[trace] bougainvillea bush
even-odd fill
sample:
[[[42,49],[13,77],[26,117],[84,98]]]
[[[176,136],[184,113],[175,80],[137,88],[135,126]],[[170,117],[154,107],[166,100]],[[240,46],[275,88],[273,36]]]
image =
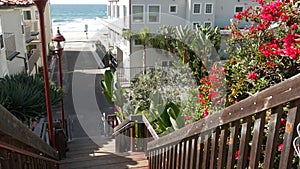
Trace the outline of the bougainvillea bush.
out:
[[[228,42],[228,47],[227,52],[229,55],[227,62],[220,68],[215,67],[209,72],[207,77],[201,79],[199,88],[198,103],[200,108],[198,117],[201,119],[213,113],[225,103],[224,107],[234,104],[273,85],[281,82],[295,75],[300,73],[300,13],[299,8],[295,3],[299,1],[290,2],[290,0],[281,1],[277,0],[255,0],[260,4],[259,8],[250,7],[244,11],[235,15],[231,25],[228,29],[231,31],[232,35]],[[285,130],[287,111],[290,105],[284,105],[284,112],[281,117],[280,124],[280,130],[278,134],[279,140],[283,140]],[[279,166],[280,153],[283,149],[282,141],[277,143],[277,154],[275,155],[274,166]],[[265,130],[268,128],[268,121],[270,117],[271,111],[266,116]],[[236,150],[235,158],[237,161],[239,154],[239,150]],[[294,164],[297,164],[298,158],[294,158]],[[263,168],[263,162],[258,165]],[[240,26],[247,23],[245,28]],[[224,95],[221,93],[226,91]]]
[[[228,53],[231,56],[226,64],[226,78],[228,89],[227,102],[227,106],[239,101],[275,84],[280,82],[297,74],[300,72],[300,63],[299,59],[300,53],[300,39],[299,35],[300,31],[300,21],[299,8],[295,6],[292,2],[286,1],[272,1],[256,0],[260,4],[260,8],[256,8],[250,7],[244,11],[235,15],[235,21],[232,22],[230,29],[232,32],[232,37],[229,41]],[[241,21],[247,21],[249,26],[241,29],[239,26]]]

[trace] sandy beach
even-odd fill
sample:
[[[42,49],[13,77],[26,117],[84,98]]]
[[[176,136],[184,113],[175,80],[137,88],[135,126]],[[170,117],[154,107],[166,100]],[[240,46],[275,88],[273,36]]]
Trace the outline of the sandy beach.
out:
[[[97,41],[101,41],[101,42],[105,47],[106,45],[106,49],[108,49],[107,36],[105,31],[92,32],[88,32],[87,36],[85,32],[62,32],[61,30],[61,33],[65,38],[66,39],[65,44],[65,50],[71,50],[76,48],[76,50],[79,50],[81,48],[88,47],[86,46],[92,47]]]

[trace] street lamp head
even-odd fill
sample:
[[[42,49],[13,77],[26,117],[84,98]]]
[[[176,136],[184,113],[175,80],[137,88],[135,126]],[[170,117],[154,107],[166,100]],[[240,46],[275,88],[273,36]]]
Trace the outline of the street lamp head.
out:
[[[63,48],[64,46],[65,39],[61,34],[59,30],[59,27],[57,27],[57,34],[53,37],[52,38],[53,43],[54,41],[55,50],[59,50]]]
[[[39,12],[44,12],[45,7],[48,0],[33,0],[33,1],[37,7]]]

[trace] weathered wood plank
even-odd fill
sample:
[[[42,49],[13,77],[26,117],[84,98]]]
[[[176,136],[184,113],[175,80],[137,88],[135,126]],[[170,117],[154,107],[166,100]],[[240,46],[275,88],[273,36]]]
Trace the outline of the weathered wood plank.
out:
[[[217,150],[219,135],[219,133],[220,131],[218,127],[212,134],[211,145],[210,163],[210,169],[216,169],[217,167]]]
[[[297,103],[292,104],[293,107],[288,111],[288,114],[286,122],[284,137],[283,144],[283,148],[280,157],[280,161],[279,168],[282,169],[287,169],[292,168],[292,159],[294,150],[292,144],[293,146],[293,139],[298,136],[297,132],[296,131],[296,127],[300,120],[300,106],[299,102]]]
[[[197,156],[196,167],[197,169],[201,167],[202,166],[203,156],[203,141],[204,139],[200,136],[199,136],[197,144]]]
[[[264,128],[266,115],[265,112],[261,112],[263,113],[258,114],[256,119],[254,123],[253,134],[251,150],[250,155],[250,160],[249,165],[251,169],[258,169],[259,159],[261,155],[262,148],[262,144],[264,133]]]
[[[237,168],[241,169],[246,168],[247,163],[248,159],[248,150],[250,137],[251,131],[251,117],[247,117],[249,118],[245,119],[241,127],[240,141],[239,152],[239,156],[237,164]]]
[[[274,86],[263,91],[257,94],[227,108],[217,113],[211,115],[204,119],[194,123],[174,132],[170,135],[164,136],[158,140],[148,143],[149,149],[151,149],[175,142],[177,142],[185,138],[191,137],[194,135],[202,133],[209,130],[214,129],[218,126],[225,124],[244,118],[280,105],[294,100],[300,99],[300,86],[294,81],[288,80],[294,84],[292,85],[285,82]],[[300,84],[300,76],[297,76],[297,78],[293,78]]]
[[[210,137],[209,135],[205,135],[204,139],[204,143],[203,156],[202,164],[202,168],[205,169],[209,168],[209,163],[210,147]]]
[[[274,166],[274,159],[277,148],[278,132],[279,134],[280,120],[281,116],[283,109],[282,111],[282,106],[280,106],[278,107],[273,109],[270,117],[269,124],[268,136],[267,138],[265,154],[264,159],[264,167],[267,168],[273,168]]]
[[[220,132],[220,142],[219,146],[218,157],[217,168],[219,169],[223,169],[226,165],[226,155],[227,157],[226,150],[226,146],[228,134],[228,126],[226,125],[225,127],[224,125]]]
[[[0,106],[0,133],[1,133],[5,135],[14,140],[14,145],[15,147],[26,148],[27,151],[34,152],[38,151],[54,159],[58,159],[58,153],[50,146],[38,136],[35,134],[8,111],[1,105]],[[5,137],[0,138],[4,143],[5,142],[10,142],[10,140],[2,140]]]

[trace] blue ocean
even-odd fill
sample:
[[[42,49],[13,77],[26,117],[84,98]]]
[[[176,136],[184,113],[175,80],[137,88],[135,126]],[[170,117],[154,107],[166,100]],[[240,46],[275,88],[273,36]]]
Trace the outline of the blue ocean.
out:
[[[99,20],[99,18],[105,18],[107,14],[107,5],[99,4],[88,4],[84,5],[80,4],[51,4],[51,8],[52,24],[53,28],[58,27],[60,27],[60,31],[61,30],[65,32],[71,31],[74,32],[80,32],[84,31],[85,27],[85,25],[88,25],[88,31],[90,32],[101,31],[103,28]]]

